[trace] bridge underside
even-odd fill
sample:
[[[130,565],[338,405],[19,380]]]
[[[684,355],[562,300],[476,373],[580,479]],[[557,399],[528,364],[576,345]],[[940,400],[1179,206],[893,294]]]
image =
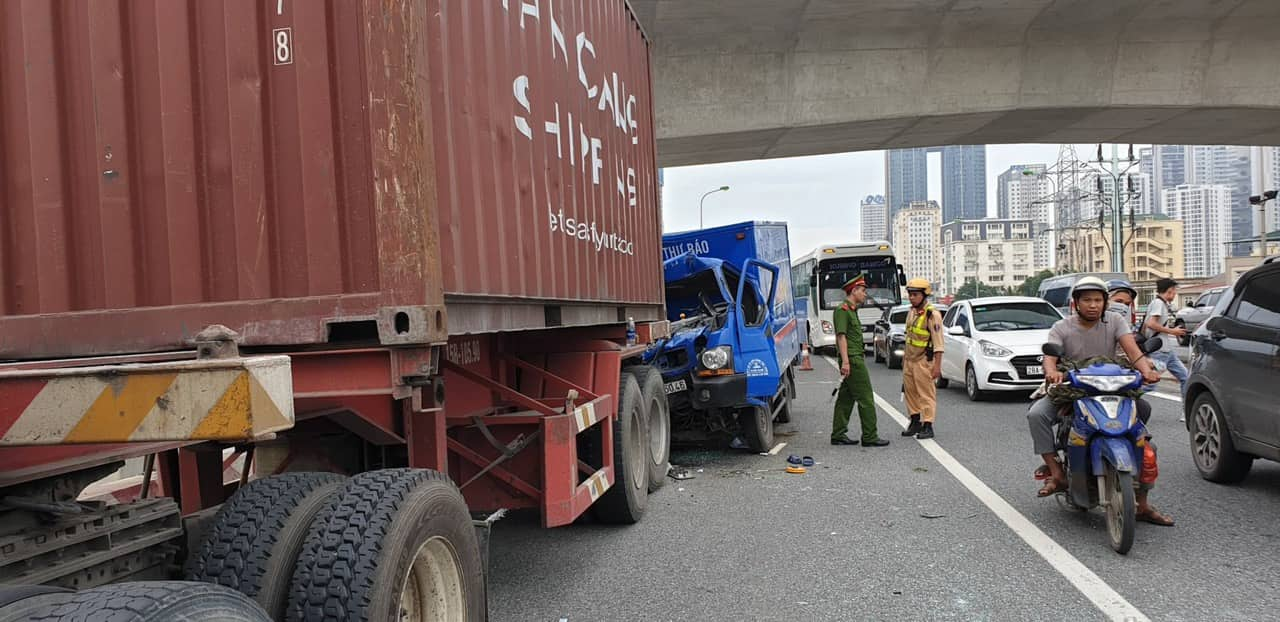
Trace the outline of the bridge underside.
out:
[[[630,0],[653,41],[660,164],[670,166],[872,149],[962,144],[1101,142],[1280,145],[1280,0],[757,0]]]

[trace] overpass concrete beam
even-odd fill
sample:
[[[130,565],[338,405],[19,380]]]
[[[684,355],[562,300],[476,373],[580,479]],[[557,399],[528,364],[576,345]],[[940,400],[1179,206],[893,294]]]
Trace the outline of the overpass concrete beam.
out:
[[[1280,143],[1280,66],[1275,33],[1280,32],[1280,0],[739,0],[630,0],[652,37],[660,163],[668,165],[866,149],[962,144],[1038,142],[1127,142],[1253,144]]]

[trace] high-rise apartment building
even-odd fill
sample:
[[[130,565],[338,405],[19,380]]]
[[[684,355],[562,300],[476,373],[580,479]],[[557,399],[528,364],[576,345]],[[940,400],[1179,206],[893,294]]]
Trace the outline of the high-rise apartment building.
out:
[[[928,188],[928,154],[941,153],[942,210],[944,219],[981,218],[986,217],[986,145],[953,146],[891,150],[885,153],[886,198],[889,222],[894,222],[897,212],[914,202],[927,200]]]
[[[915,201],[897,212],[893,221],[893,241],[895,253],[899,257],[908,278],[924,278],[935,284],[940,283],[940,263],[941,256],[940,247],[941,207],[934,201]]]
[[[1231,195],[1225,207],[1230,213],[1232,239],[1244,239],[1254,235],[1253,210],[1248,203],[1248,198],[1252,193],[1252,155],[1250,147],[1212,145],[1157,145],[1141,151],[1143,171],[1151,173],[1156,196],[1160,196],[1163,191],[1183,185],[1224,185],[1229,188]],[[1237,254],[1247,254],[1249,245],[1236,245],[1233,251]]]
[[[898,211],[914,202],[927,200],[928,184],[928,169],[927,162],[928,150],[923,148],[889,150],[885,152],[886,201],[888,222],[892,223]]]
[[[1210,277],[1223,272],[1227,248],[1226,244],[1231,238],[1231,214],[1229,208],[1232,197],[1231,187],[1223,185],[1193,185],[1188,184],[1164,190],[1162,194],[1162,205],[1164,213],[1174,219],[1182,221],[1184,229],[1184,248],[1185,276],[1189,278]]]
[[[944,222],[962,219],[981,219],[987,216],[986,195],[986,145],[953,145],[942,148],[942,215]]]
[[[888,218],[886,198],[880,195],[869,195],[862,200],[860,205],[861,223],[861,232],[860,239],[864,241],[874,241],[888,239]]]
[[[967,221],[955,221],[944,224],[941,231],[943,260],[942,273],[942,292],[950,294],[957,293],[966,282],[975,280],[984,284],[999,287],[1019,286],[1038,271],[1032,266],[1034,222],[1026,219],[982,219]]]
[[[1139,151],[1141,173],[1147,173],[1151,178],[1155,194],[1158,198],[1161,193],[1165,189],[1189,183],[1187,169],[1191,148],[1183,145],[1153,145],[1152,147],[1144,148]],[[1159,198],[1155,200],[1158,208]]]
[[[1058,217],[1056,210],[1058,203],[1053,195],[1053,183],[1046,172],[1047,168],[1044,164],[1013,165],[998,177],[998,191],[997,198],[999,217],[1003,219],[1026,219],[1033,223],[1033,241],[1035,249],[1032,267],[1037,271],[1053,267],[1057,235],[1054,230]]]

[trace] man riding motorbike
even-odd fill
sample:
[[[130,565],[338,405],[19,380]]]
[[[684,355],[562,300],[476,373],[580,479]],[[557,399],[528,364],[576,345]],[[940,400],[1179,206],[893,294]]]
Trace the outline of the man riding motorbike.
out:
[[[1106,311],[1108,287],[1098,277],[1084,277],[1077,282],[1071,292],[1075,310],[1073,315],[1055,323],[1050,332],[1048,342],[1061,345],[1067,360],[1078,361],[1098,357],[1113,357],[1119,347],[1148,384],[1159,382],[1159,376],[1140,350],[1128,325],[1128,318]],[[1043,497],[1065,490],[1067,486],[1066,474],[1057,459],[1054,426],[1060,419],[1057,405],[1047,396],[1035,402],[1029,410],[1027,417],[1035,452],[1041,455],[1050,475],[1038,494]],[[1150,506],[1147,499],[1149,490],[1145,488],[1136,493],[1136,519],[1155,524],[1172,525],[1173,521]],[[1046,355],[1043,362],[1047,383],[1051,385],[1063,382],[1064,374],[1057,369],[1058,358]],[[1151,405],[1139,398],[1136,403],[1139,418],[1145,423],[1150,417]]]

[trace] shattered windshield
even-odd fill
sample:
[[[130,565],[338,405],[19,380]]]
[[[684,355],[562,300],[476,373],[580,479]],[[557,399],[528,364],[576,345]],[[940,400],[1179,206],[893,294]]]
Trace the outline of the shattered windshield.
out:
[[[713,270],[708,269],[683,279],[666,284],[668,319],[672,321],[709,314],[713,311],[719,313],[727,309],[730,301],[726,299],[721,290]]]

